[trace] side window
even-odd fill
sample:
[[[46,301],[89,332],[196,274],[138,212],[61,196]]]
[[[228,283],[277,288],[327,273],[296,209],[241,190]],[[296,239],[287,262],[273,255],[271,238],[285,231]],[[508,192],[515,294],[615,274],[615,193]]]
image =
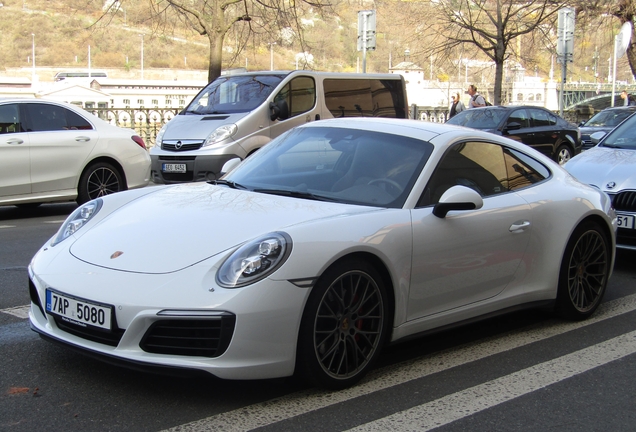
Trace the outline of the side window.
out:
[[[314,78],[308,77],[298,77],[291,80],[276,96],[274,100],[276,102],[280,100],[286,100],[289,108],[290,118],[309,111],[315,106],[316,100],[316,91]]]
[[[506,127],[513,123],[518,123],[521,128],[525,128],[529,127],[529,119],[527,113],[525,109],[520,109],[513,111],[506,121]]]
[[[532,121],[532,126],[537,127],[542,127],[556,125],[556,118],[549,113],[545,111],[537,109],[530,109],[530,114]]]
[[[24,130],[22,126],[20,121],[19,110],[19,106],[16,104],[8,104],[4,105],[0,105],[0,134],[23,132]]]
[[[454,185],[462,185],[473,189],[479,193],[482,197],[486,197],[503,193],[508,191],[508,178],[505,164],[503,148],[495,144],[479,142],[467,142],[454,145],[446,153],[435,170],[418,203],[419,207],[436,204],[445,191]]]
[[[334,117],[374,117],[407,118],[405,95],[403,89],[402,80],[356,79],[325,79],[323,83],[325,98],[325,105]]]
[[[66,130],[67,128],[66,109],[55,105],[45,104],[30,103],[25,104],[29,119],[29,131],[37,132],[38,131],[53,131]]]
[[[67,117],[67,125],[68,129],[75,130],[92,130],[93,126],[85,119],[81,116],[74,112],[69,110],[65,110]]]
[[[531,185],[542,181],[546,179],[550,176],[550,171],[543,165],[529,156],[509,148],[504,148],[504,155],[507,173],[507,182],[510,190],[515,190],[527,187]]]

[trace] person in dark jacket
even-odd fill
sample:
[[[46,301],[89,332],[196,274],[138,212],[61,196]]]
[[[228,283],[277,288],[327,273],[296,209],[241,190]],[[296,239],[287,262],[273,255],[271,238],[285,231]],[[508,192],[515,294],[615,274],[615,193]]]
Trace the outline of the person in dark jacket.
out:
[[[452,98],[452,103],[450,109],[448,119],[449,117],[449,119],[453,117],[458,113],[466,109],[463,103],[460,98],[460,93],[456,93],[451,96]]]

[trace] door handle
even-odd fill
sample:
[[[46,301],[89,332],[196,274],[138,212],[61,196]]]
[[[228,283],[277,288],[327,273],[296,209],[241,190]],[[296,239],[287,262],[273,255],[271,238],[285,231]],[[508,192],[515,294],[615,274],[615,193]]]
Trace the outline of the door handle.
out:
[[[90,137],[84,136],[79,136],[75,138],[76,141],[81,142],[86,142],[90,141]]]
[[[16,145],[23,144],[24,142],[23,140],[16,138],[11,138],[6,141],[6,143],[12,145]]]
[[[523,231],[531,225],[529,221],[524,221],[520,220],[515,222],[510,226],[509,231],[514,233],[515,232],[519,232]]]

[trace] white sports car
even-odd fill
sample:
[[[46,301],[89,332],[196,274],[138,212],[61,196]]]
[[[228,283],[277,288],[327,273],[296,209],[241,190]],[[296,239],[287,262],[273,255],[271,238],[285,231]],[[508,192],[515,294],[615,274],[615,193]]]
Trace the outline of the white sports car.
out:
[[[352,385],[368,371],[384,345],[412,335],[522,307],[552,307],[570,319],[583,319],[592,314],[602,300],[613,266],[616,218],[607,194],[577,181],[558,165],[527,146],[485,132],[447,125],[407,120],[350,118],[308,123],[277,138],[213,184],[201,183],[141,189],[102,197],[78,208],[36,255],[29,266],[32,328],[46,339],[69,345],[104,359],[137,367],[204,371],[225,379],[255,379],[287,376],[300,372],[320,387],[336,389]]]

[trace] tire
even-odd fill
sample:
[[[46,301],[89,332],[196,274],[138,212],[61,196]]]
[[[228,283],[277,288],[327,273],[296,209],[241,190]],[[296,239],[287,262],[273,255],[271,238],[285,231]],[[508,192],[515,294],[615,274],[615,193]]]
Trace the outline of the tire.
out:
[[[327,270],[320,278],[311,293],[304,311],[299,334],[297,364],[300,370],[311,383],[320,388],[334,390],[346,388],[358,382],[371,368],[385,342],[393,313],[389,311],[389,304],[383,280],[370,264],[364,261],[351,259],[336,264]]]
[[[592,315],[601,302],[606,289],[610,272],[610,264],[611,260],[610,243],[606,235],[595,222],[583,222],[574,232],[567,245],[561,265],[557,297],[557,312],[563,317],[574,320],[582,320]]]
[[[560,145],[557,150],[555,159],[560,165],[564,165],[567,162],[573,157],[572,150],[566,145]]]
[[[78,196],[77,201],[80,205],[93,199],[113,193],[119,192],[127,189],[123,176],[117,168],[106,162],[98,162],[87,167],[81,176],[78,188]]]

